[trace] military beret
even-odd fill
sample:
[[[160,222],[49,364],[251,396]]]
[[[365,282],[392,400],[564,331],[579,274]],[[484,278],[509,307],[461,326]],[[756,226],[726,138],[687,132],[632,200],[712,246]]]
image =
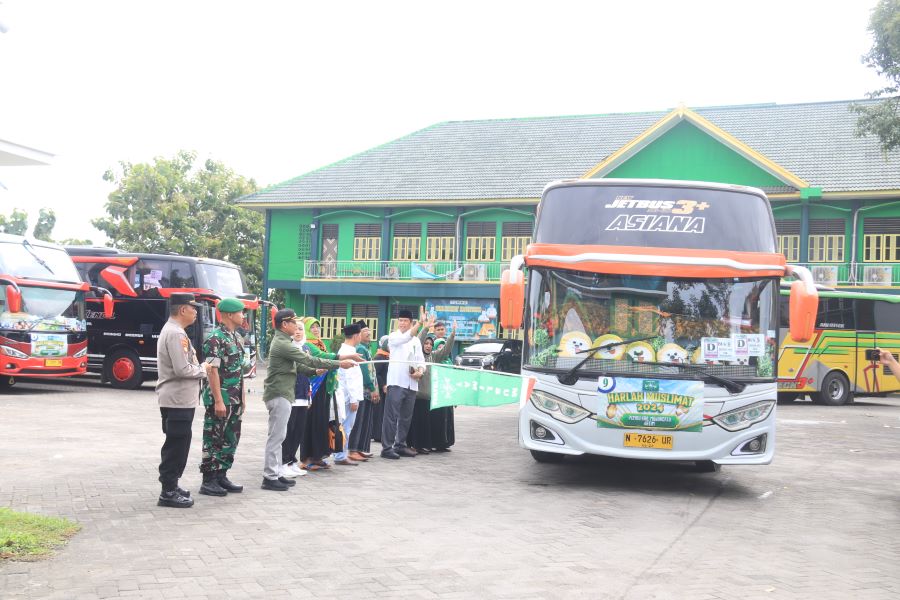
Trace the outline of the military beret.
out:
[[[245,308],[245,307],[242,301],[236,298],[225,298],[220,301],[217,306],[218,310],[222,313],[231,313],[242,312]]]

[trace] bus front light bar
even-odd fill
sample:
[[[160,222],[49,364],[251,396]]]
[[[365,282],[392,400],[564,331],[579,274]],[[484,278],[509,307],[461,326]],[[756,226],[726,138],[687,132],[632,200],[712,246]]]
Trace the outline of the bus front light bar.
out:
[[[775,401],[771,400],[766,400],[746,406],[715,416],[712,420],[717,424],[728,431],[732,432],[742,430],[747,428],[754,424],[764,420],[768,417],[775,405]]]
[[[589,411],[575,404],[571,403],[545,391],[536,390],[531,393],[530,401],[538,410],[547,414],[559,421],[571,424],[577,423],[590,415]]]

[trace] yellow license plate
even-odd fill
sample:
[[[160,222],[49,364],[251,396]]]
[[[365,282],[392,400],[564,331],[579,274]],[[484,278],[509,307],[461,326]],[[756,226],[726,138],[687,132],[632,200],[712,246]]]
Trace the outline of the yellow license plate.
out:
[[[624,433],[624,447],[661,449],[670,450],[673,448],[673,436],[660,434],[628,433]]]
[[[62,367],[64,362],[60,359],[45,359],[45,366],[48,367]]]

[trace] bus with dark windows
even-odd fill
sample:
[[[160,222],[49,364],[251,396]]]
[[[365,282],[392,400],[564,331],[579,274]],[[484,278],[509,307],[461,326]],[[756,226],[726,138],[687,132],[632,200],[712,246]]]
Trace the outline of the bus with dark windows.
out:
[[[525,327],[522,374],[536,379],[532,393],[519,409],[519,442],[540,462],[555,462],[569,455],[593,454],[627,458],[694,462],[699,470],[717,470],[722,464],[769,464],[774,455],[778,334],[779,281],[792,273],[789,326],[794,339],[809,340],[818,298],[810,271],[788,265],[777,249],[774,222],[767,196],[760,190],[743,186],[685,181],[597,179],[556,182],[547,186],[538,205],[534,236],[524,255],[515,257],[501,278],[501,325],[505,328]]]
[[[98,312],[102,315],[112,315],[112,297],[103,288],[90,286],[82,281],[71,259],[61,247],[47,242],[6,234],[0,234],[0,388],[6,388],[14,384],[17,378],[63,377],[84,374],[87,368],[86,295],[93,290],[98,304]]]
[[[102,380],[118,388],[133,389],[157,377],[156,344],[160,332],[168,317],[168,299],[174,292],[192,292],[204,307],[199,311],[197,323],[186,330],[200,354],[203,340],[217,322],[216,305],[223,297],[235,297],[242,300],[247,310],[244,325],[238,330],[244,341],[244,349],[255,366],[257,340],[255,312],[261,303],[255,296],[248,293],[243,273],[237,265],[221,260],[166,254],[132,253],[110,248],[72,246],[66,248],[83,280],[91,284],[103,286],[111,290],[114,301],[114,315],[108,318],[94,308],[96,299],[89,295],[87,302],[88,371],[101,374]]]

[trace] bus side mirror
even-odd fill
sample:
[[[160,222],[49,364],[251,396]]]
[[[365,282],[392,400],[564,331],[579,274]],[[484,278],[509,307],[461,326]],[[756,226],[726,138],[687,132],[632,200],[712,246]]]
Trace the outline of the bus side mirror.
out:
[[[275,315],[277,312],[277,308],[273,306],[271,306],[269,312],[270,316],[270,320],[272,327],[273,330],[276,329],[275,322]]]
[[[500,291],[500,324],[505,329],[518,329],[522,327],[525,295],[524,274],[520,269],[510,269],[502,272]]]
[[[797,342],[807,342],[813,337],[818,305],[818,296],[814,288],[811,294],[805,282],[797,280],[791,283],[789,311],[789,326],[791,338]]]
[[[114,305],[112,296],[108,293],[104,293],[102,298],[104,317],[107,319],[112,319],[114,312]]]
[[[17,313],[21,311],[22,305],[22,296],[20,290],[12,285],[7,285],[6,290],[6,300],[8,311],[12,313]]]

